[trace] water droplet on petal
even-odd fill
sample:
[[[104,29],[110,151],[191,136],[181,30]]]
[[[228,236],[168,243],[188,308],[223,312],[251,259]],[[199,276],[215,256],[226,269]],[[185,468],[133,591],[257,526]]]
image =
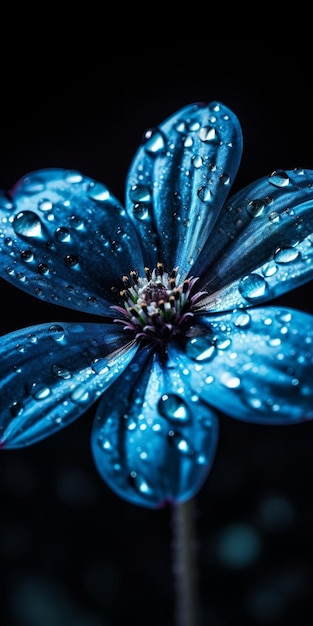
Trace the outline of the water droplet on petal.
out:
[[[187,405],[183,399],[179,396],[175,394],[163,394],[158,403],[158,409],[161,415],[166,418],[172,420],[177,420],[183,422],[189,421],[190,417],[189,410]]]
[[[47,211],[51,211],[53,207],[53,203],[48,199],[42,199],[38,204],[38,209],[44,212]]]
[[[71,378],[72,376],[71,372],[66,368],[61,365],[54,364],[51,369],[52,373],[58,377],[63,379],[66,380]]]
[[[247,206],[247,210],[249,214],[253,217],[257,217],[261,215],[262,215],[263,212],[265,207],[265,203],[263,200],[259,199],[255,199],[255,200],[250,201]]]
[[[71,394],[71,400],[75,403],[81,405],[81,404],[85,404],[88,402],[90,395],[87,389],[82,385],[80,385],[75,388]]]
[[[218,140],[218,134],[215,127],[210,126],[204,126],[206,127],[202,127],[199,134],[201,141],[206,142],[217,142]]]
[[[91,183],[88,190],[88,195],[91,199],[101,203],[105,202],[109,199],[110,195],[110,193],[106,186],[101,183]]]
[[[213,196],[211,188],[208,186],[203,186],[199,188],[197,194],[200,200],[204,201],[205,202],[209,202],[211,201]]]
[[[20,402],[18,401],[14,401],[10,408],[11,415],[14,417],[16,417],[22,413],[24,409],[24,405]]]
[[[147,496],[151,495],[152,497],[153,495],[153,491],[151,487],[149,486],[147,482],[142,476],[138,475],[136,471],[132,471],[129,475],[129,481],[130,483],[138,492]]]
[[[15,233],[22,236],[27,237],[40,237],[42,234],[42,225],[38,215],[31,211],[24,211],[17,214],[14,219],[13,226]]]
[[[206,361],[210,360],[215,356],[216,352],[216,348],[214,343],[212,339],[207,337],[199,336],[201,337],[196,337],[189,340],[185,348],[187,356],[193,360],[198,361]]]
[[[50,388],[46,385],[41,383],[33,383],[31,390],[31,393],[33,397],[37,400],[42,400],[48,397],[49,396],[51,392]]]
[[[65,227],[58,227],[55,232],[55,236],[57,240],[58,241],[62,243],[67,242],[70,240],[70,234],[69,230]]]
[[[293,261],[299,258],[300,257],[300,253],[296,248],[292,247],[287,247],[285,248],[279,248],[275,251],[274,256],[274,260],[278,263],[288,263]]]
[[[130,199],[135,203],[149,203],[151,200],[151,193],[150,188],[144,185],[135,185],[130,189],[129,196],[130,194]]]
[[[275,170],[268,179],[268,180],[273,186],[280,187],[284,187],[288,185],[290,181],[288,174],[285,171],[281,170]]]
[[[258,274],[252,273],[242,278],[239,284],[239,290],[241,294],[245,299],[250,300],[255,300],[264,297],[266,294],[268,286],[264,278]]]
[[[188,456],[192,456],[194,453],[194,451],[189,442],[179,433],[175,432],[171,430],[168,434],[168,439],[171,444],[175,449],[183,454]]]
[[[57,324],[56,324],[49,326],[49,333],[52,338],[56,341],[61,341],[64,339],[65,333],[65,332],[62,326]]]
[[[134,216],[137,220],[144,221],[148,219],[149,217],[149,211],[147,206],[143,203],[135,203],[133,207],[133,212]]]
[[[165,140],[163,134],[157,129],[150,129],[146,131],[144,136],[145,146],[145,151],[149,154],[154,155],[159,153],[163,151],[165,147]]]

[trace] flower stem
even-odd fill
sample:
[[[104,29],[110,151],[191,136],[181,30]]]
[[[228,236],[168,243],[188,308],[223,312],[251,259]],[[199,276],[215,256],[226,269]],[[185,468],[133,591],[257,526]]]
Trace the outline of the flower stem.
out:
[[[175,605],[175,626],[199,626],[199,604],[197,600],[197,594],[196,590],[197,586],[195,560],[195,541],[194,532],[195,528],[194,509],[194,501],[190,500],[186,502],[173,504],[172,509],[172,525],[173,539],[172,543],[173,555],[173,571],[175,579],[176,607]]]

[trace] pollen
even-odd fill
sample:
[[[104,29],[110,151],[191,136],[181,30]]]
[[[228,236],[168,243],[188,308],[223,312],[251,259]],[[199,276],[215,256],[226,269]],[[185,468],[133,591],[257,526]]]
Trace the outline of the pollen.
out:
[[[123,306],[112,306],[121,315],[113,321],[122,324],[125,329],[133,332],[137,341],[145,343],[153,343],[163,354],[166,349],[166,345],[171,338],[185,333],[190,326],[199,302],[207,293],[200,291],[195,291],[195,285],[198,279],[190,277],[177,284],[178,267],[169,272],[165,271],[163,263],[159,262],[153,270],[147,267],[144,268],[144,275],[140,276],[134,269],[127,275],[122,276],[122,286],[120,290],[113,288],[114,293],[118,293]]]

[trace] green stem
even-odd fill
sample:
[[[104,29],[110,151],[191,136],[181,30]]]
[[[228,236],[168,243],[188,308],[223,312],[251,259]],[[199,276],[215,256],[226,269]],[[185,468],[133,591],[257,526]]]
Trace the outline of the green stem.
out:
[[[175,626],[199,626],[199,604],[197,598],[197,587],[195,549],[195,527],[194,504],[193,499],[186,502],[172,505],[173,543],[173,572],[175,579],[176,605]]]

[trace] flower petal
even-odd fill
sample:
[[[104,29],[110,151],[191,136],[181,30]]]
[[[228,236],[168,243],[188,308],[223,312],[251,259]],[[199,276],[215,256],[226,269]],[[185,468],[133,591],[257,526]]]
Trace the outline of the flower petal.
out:
[[[64,323],[57,322],[29,327],[2,337],[0,343],[0,430],[1,448],[16,448],[29,445],[57,431],[77,418],[88,409],[123,370],[134,355],[136,348],[132,345],[125,346],[125,331],[121,331],[116,325]]]
[[[266,424],[292,424],[300,421],[313,419],[313,358],[312,354],[313,342],[313,315],[282,307],[267,307],[239,311],[219,316],[207,316],[202,318],[203,328],[198,327],[199,334],[188,340],[185,347],[185,355],[184,359],[176,358],[176,363],[183,379],[201,398],[228,415],[244,421]]]
[[[47,169],[31,173],[20,180],[7,194],[0,195],[0,237],[2,241],[0,261],[0,275],[16,286],[41,299],[66,307],[96,314],[111,314],[112,295],[111,287],[120,287],[122,276],[142,263],[140,248],[134,229],[124,210],[105,186],[77,172],[60,169]]]
[[[152,508],[162,507],[168,501],[184,501],[199,491],[210,469],[216,449],[218,426],[217,418],[212,410],[200,400],[195,393],[184,388],[183,375],[170,367],[162,367],[156,357],[142,350],[135,358],[123,375],[107,392],[99,406],[93,428],[91,442],[95,463],[102,478],[119,496],[134,504]]]
[[[210,233],[213,225],[228,193],[239,166],[242,149],[242,140],[240,124],[234,113],[220,103],[199,103],[186,106],[154,129],[146,132],[144,142],[135,156],[129,172],[126,191],[126,207],[137,228],[140,233],[145,246],[145,264],[153,268],[158,260],[164,263],[168,271],[178,265],[181,278],[186,276]]]
[[[310,280],[313,274],[313,170],[297,170],[284,172],[278,171],[257,181],[236,194],[226,205],[216,224],[209,240],[193,269],[195,275],[201,275],[201,286],[206,288],[209,294],[206,309],[212,311],[224,311],[238,307],[264,302],[280,295]]]

